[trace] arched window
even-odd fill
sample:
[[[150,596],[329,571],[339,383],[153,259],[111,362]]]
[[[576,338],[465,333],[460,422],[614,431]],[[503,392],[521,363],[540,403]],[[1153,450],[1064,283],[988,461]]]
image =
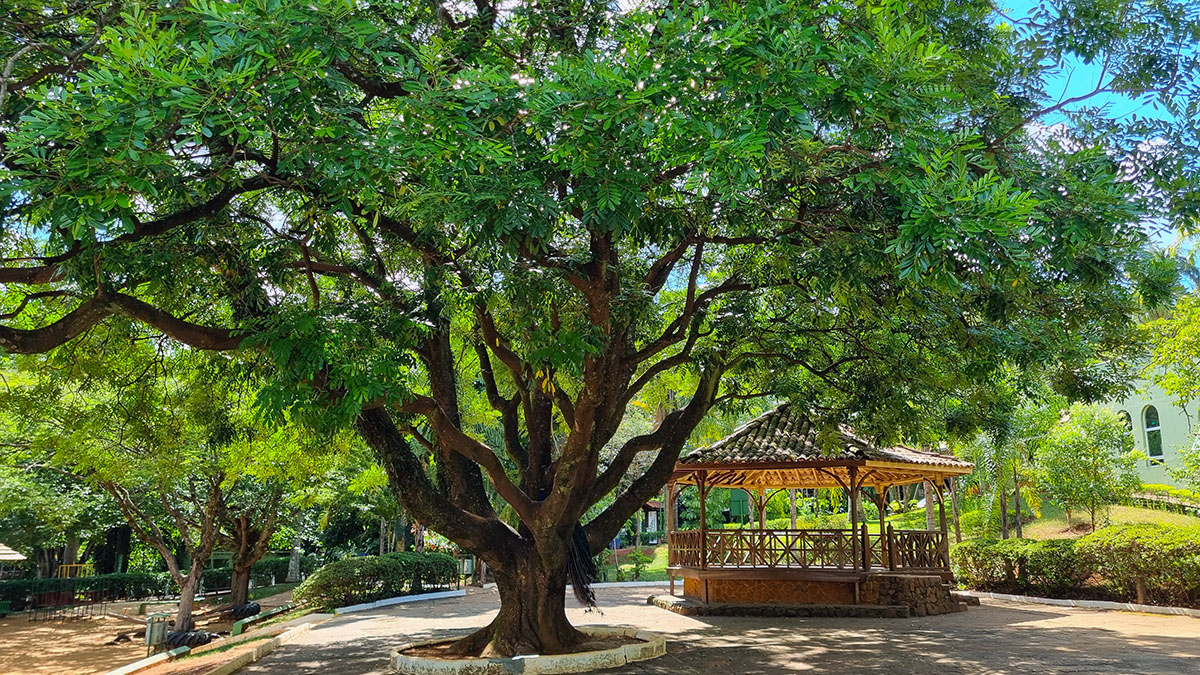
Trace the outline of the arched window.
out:
[[[1147,454],[1151,457],[1160,457],[1163,455],[1162,442],[1162,434],[1158,410],[1152,405],[1145,408],[1143,416],[1145,430],[1147,446]]]
[[[1119,411],[1119,415],[1126,430],[1131,432],[1133,429],[1133,425],[1131,416],[1129,412],[1124,410]]]

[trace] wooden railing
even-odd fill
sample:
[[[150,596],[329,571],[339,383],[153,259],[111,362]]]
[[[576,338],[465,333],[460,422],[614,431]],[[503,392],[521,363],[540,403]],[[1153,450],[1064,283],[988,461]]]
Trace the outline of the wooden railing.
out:
[[[912,569],[949,571],[945,534],[939,531],[891,530],[881,534],[846,529],[794,530],[733,529],[677,531],[668,533],[669,565],[677,567],[702,568],[779,568],[856,570],[873,569]]]

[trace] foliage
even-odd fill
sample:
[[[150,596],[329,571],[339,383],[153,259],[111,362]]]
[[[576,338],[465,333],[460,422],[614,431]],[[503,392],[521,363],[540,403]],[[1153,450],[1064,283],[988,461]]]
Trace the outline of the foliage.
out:
[[[632,577],[634,581],[640,581],[646,569],[648,564],[654,560],[653,556],[646,555],[642,549],[635,548],[628,553],[625,557],[625,561],[632,565]]]
[[[440,552],[429,552],[399,551],[386,554],[382,557],[398,561],[404,574],[410,581],[410,592],[415,593],[421,592],[424,586],[448,586],[454,583],[458,574],[458,565],[456,557]]]
[[[457,562],[450,556],[439,553],[397,553],[380,556],[362,556],[332,562],[319,568],[294,591],[294,600],[329,609],[399,596],[408,592],[420,592],[422,579],[431,584],[445,585],[452,582],[457,572]]]
[[[1184,527],[1145,524],[1113,526],[1099,530],[1080,539],[1076,549],[1105,579],[1128,597],[1134,596],[1139,581],[1143,584],[1148,600],[1159,603],[1195,605],[1200,599],[1200,527]]]
[[[1151,358],[1145,369],[1145,373],[1174,398],[1179,405],[1184,406],[1200,398],[1200,380],[1195,375],[1200,369],[1200,291],[1194,290],[1180,296],[1171,313],[1146,323],[1147,335],[1150,347]]]
[[[1093,573],[1086,560],[1076,549],[1074,539],[1036,541],[1025,539],[996,540],[992,539],[976,539],[959,543],[951,549],[951,559],[956,578],[965,586],[975,589],[1023,593],[1030,591],[1047,595],[1058,595],[1076,587],[1089,578]]]
[[[96,591],[105,591],[109,600],[126,599],[139,599],[151,597],[163,597],[178,589],[168,572],[152,573],[123,573],[74,578],[69,581],[55,578],[0,581],[0,601],[6,600],[13,603],[13,608],[18,610],[24,606],[27,598],[32,594],[52,592],[60,590],[66,584],[71,584],[77,592]]]
[[[254,396],[263,415],[340,431],[353,425],[384,461],[388,480],[417,520],[521,579],[561,582],[576,522],[594,554],[667,481],[678,455],[714,410],[774,396],[805,402],[828,430],[845,421],[878,439],[973,433],[1003,364],[1019,363],[1071,396],[1098,398],[1112,382],[1095,364],[1121,356],[1137,307],[1161,301],[1161,281],[1144,259],[1142,221],[1196,222],[1195,128],[1109,114],[1103,106],[1070,109],[1047,89],[1064,62],[1110,62],[1101,90],[1148,96],[1173,110],[1194,111],[1194,72],[1185,56],[1200,34],[1181,0],[1118,0],[1039,6],[1027,21],[1003,21],[991,3],[637,2],[439,4],[422,1],[83,3],[62,19],[53,4],[16,0],[0,48],[13,70],[1,107],[0,193],[5,314],[0,345],[11,353],[40,353],[70,345],[97,325],[129,320],[197,349],[236,352],[268,369]],[[571,632],[557,607],[551,616],[497,621],[496,630],[553,621],[556,626],[496,641],[497,651],[565,649]],[[634,400],[664,413],[652,432],[617,435]],[[477,428],[500,425],[485,444]],[[1075,15],[1123,18],[1080,23]]]
[[[1122,501],[1140,486],[1133,453],[1133,441],[1117,413],[1101,407],[1076,404],[1069,409],[1068,416],[1051,431],[1038,458],[1039,474],[1051,500],[1067,509],[1089,510],[1094,530],[1096,522],[1095,515],[1097,508]]]

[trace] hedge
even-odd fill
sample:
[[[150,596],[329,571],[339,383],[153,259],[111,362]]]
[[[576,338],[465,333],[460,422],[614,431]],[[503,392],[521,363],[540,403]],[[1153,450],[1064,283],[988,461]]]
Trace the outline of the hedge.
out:
[[[1139,582],[1142,586],[1144,600],[1158,603],[1195,605],[1200,598],[1200,527],[1182,527],[1158,524],[1116,525],[1101,529],[1080,539],[1076,547],[1103,576],[1106,582],[1123,595],[1132,599],[1137,597]]]
[[[955,576],[962,585],[976,589],[1020,593],[1031,592],[1053,596],[1082,592],[1088,579],[1097,574],[1108,593],[1133,601],[1139,600],[1139,584],[1142,602],[1175,605],[1196,605],[1200,600],[1200,527],[1184,527],[1156,524],[1110,526],[1076,540],[1068,539],[1037,541],[1021,539],[967,541],[952,547],[951,556]]]
[[[269,586],[273,583],[283,583],[287,576],[289,564],[289,557],[265,557],[251,566],[251,579],[255,587]],[[231,586],[232,569],[229,565],[223,567],[206,569],[203,573],[203,585],[206,590],[225,589]],[[301,571],[304,576],[312,573],[317,567],[317,557],[305,555],[301,559]]]
[[[457,575],[457,561],[451,556],[440,553],[397,552],[378,556],[363,556],[336,561],[319,568],[294,591],[293,599],[298,602],[307,602],[319,608],[333,608],[375,601],[421,591],[424,584],[445,586],[451,584]]]
[[[966,586],[983,590],[1023,593],[1030,590],[1051,595],[1060,594],[1083,583],[1093,574],[1092,566],[1076,550],[1074,540],[1067,539],[1039,541],[1023,539],[996,540],[983,539],[964,542],[952,548],[951,557],[956,578]]]
[[[66,588],[73,588],[75,592],[84,592],[100,590],[106,591],[109,600],[127,598],[137,599],[170,594],[174,585],[168,572],[118,573],[70,579],[32,579],[0,581],[0,601],[6,600],[11,602],[14,611],[24,607],[29,596],[42,593],[60,591]]]

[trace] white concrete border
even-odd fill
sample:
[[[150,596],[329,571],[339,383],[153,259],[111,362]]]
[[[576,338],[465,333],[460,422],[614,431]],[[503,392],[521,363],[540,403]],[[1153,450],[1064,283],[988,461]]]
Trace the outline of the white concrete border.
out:
[[[432,600],[466,596],[466,590],[460,589],[402,596],[385,599],[369,603],[358,604],[334,609],[333,613],[337,615],[370,610],[400,604],[428,600]]]
[[[1090,609],[1125,611],[1169,615],[1179,615],[1200,618],[1200,610],[1187,608],[1092,600],[1079,600],[1048,598],[967,590],[956,590],[955,593],[981,598],[1017,602]]]
[[[245,666],[259,660],[281,646],[289,642],[302,633],[307,631],[320,622],[303,623],[263,642],[252,650],[243,653],[208,672],[207,675],[231,675]]]
[[[585,633],[597,637],[621,636],[636,638],[642,642],[608,649],[570,654],[538,655],[525,655],[508,658],[485,658],[447,659],[405,656],[402,652],[415,647],[444,643],[447,638],[404,644],[392,651],[390,662],[391,671],[400,675],[503,675],[519,673],[523,675],[549,675],[584,672],[619,667],[629,663],[657,658],[666,654],[666,638],[660,635],[631,628],[588,626],[581,629]]]
[[[110,671],[105,675],[129,675],[143,671],[165,662],[173,660],[186,654],[190,651],[190,647],[182,646],[153,655],[125,665]]]

